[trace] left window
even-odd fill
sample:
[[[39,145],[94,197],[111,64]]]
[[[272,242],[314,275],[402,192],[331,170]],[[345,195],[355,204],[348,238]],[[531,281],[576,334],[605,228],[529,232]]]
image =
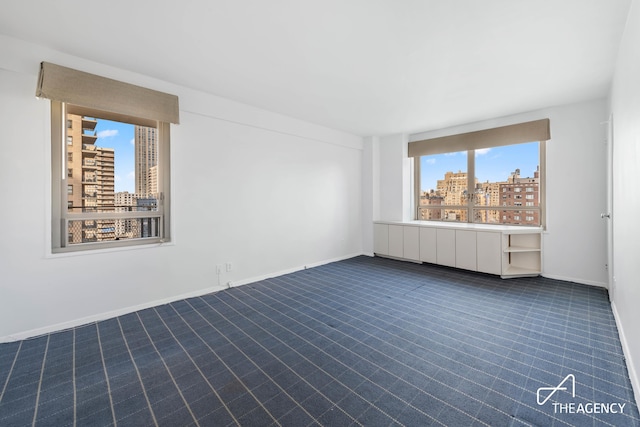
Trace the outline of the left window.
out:
[[[170,240],[170,123],[177,123],[177,97],[43,62],[37,96],[51,99],[52,159],[52,252],[65,252],[166,242]],[[157,95],[172,104],[175,97],[174,117],[157,111]],[[46,72],[67,74],[62,81],[56,74],[47,83]],[[51,88],[52,84],[59,83],[63,86],[74,79],[76,84],[65,88]],[[68,97],[66,92],[82,91]],[[152,105],[145,107],[145,96]],[[70,99],[81,103],[64,102]]]

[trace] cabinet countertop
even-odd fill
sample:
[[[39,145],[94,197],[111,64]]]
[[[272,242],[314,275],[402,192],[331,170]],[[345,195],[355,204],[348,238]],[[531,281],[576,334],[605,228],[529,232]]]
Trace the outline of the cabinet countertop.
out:
[[[450,222],[438,221],[420,221],[416,220],[412,221],[392,221],[378,220],[373,222],[376,224],[381,224],[407,226],[424,227],[478,231],[490,231],[504,233],[510,233],[517,234],[522,233],[526,234],[531,233],[542,233],[543,229],[540,227],[486,224]]]

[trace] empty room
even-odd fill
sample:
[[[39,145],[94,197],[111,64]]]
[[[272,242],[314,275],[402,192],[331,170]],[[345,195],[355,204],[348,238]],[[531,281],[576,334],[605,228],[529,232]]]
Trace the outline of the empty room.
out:
[[[0,3],[0,178],[4,231],[0,246],[0,426],[640,426],[640,220],[640,0],[300,0],[81,1],[5,0]]]

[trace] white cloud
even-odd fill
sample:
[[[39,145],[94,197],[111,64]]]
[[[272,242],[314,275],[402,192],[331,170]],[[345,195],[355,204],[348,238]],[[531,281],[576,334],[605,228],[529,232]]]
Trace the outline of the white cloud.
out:
[[[492,148],[484,148],[482,149],[476,149],[475,152],[476,156],[488,154],[491,149]]]
[[[97,133],[98,138],[102,138],[113,137],[118,135],[118,130],[102,130]]]
[[[133,179],[131,180],[135,179],[135,171],[131,171],[127,176],[128,179]]]
[[[121,181],[122,178],[118,175],[114,175],[114,181],[117,182]]]
[[[426,158],[426,163],[432,165],[436,163],[436,159],[434,158],[428,158],[427,160]]]
[[[130,141],[131,146],[132,145],[135,145],[135,138],[132,138]]]

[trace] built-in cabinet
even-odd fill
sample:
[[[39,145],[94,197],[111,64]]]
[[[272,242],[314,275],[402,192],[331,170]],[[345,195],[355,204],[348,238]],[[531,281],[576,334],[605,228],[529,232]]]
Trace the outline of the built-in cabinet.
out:
[[[502,233],[496,232],[476,231],[476,253],[477,271],[485,273],[500,275],[503,275],[502,264],[502,256],[495,256],[502,253]]]
[[[477,270],[477,264],[476,231],[466,230],[455,230],[455,267],[475,271]]]
[[[403,252],[404,258],[415,261],[420,261],[420,229],[416,227],[403,227]]]
[[[480,224],[456,224],[415,221],[398,223],[390,222],[374,222],[374,251],[376,255],[401,259],[416,262],[424,262],[498,275],[504,278],[540,275],[542,260],[541,237],[541,229],[533,227],[495,226],[488,226]]]
[[[391,256],[396,257],[405,258],[404,253],[404,245],[403,234],[404,226],[396,225],[389,225],[388,236],[388,247],[389,245],[388,254]]]
[[[419,247],[420,255],[419,259],[424,262],[436,264],[437,262],[437,229],[433,228],[425,227],[415,227],[419,229]]]

